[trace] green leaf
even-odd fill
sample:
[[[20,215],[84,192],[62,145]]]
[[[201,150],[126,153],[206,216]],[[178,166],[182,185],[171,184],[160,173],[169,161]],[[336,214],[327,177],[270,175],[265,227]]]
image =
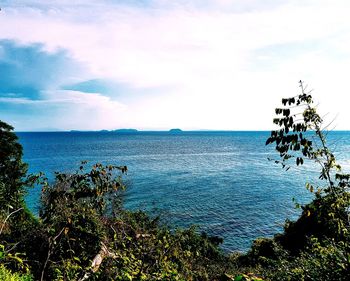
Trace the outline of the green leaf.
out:
[[[80,258],[75,256],[72,258],[76,261],[81,262],[81,260],[79,259]]]

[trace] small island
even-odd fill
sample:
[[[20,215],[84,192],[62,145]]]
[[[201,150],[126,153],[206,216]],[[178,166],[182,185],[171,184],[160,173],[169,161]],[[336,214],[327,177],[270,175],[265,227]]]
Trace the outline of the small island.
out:
[[[169,132],[172,133],[179,133],[184,132],[182,130],[178,128],[173,128],[175,129],[170,129]]]
[[[113,132],[124,133],[134,133],[139,131],[136,129],[115,129],[117,130],[113,130]]]

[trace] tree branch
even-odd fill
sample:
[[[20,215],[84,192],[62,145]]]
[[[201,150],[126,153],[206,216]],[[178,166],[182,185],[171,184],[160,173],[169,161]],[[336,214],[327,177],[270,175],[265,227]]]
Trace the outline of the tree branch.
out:
[[[53,243],[57,239],[58,239],[61,234],[62,234],[65,229],[65,228],[66,227],[62,228],[60,232],[50,241],[50,238],[49,241],[49,247],[47,257],[44,264],[41,275],[41,279],[39,280],[43,281],[44,280],[44,276],[45,272],[48,262],[53,250],[51,247]]]
[[[109,251],[106,245],[102,242],[101,243],[101,248],[99,252],[94,258],[91,263],[91,265],[88,272],[87,271],[84,275],[79,281],[84,281],[88,279],[92,274],[97,272],[101,264],[106,257],[112,258],[115,259],[117,258],[117,255]]]
[[[2,234],[2,232],[5,226],[8,219],[14,214],[24,209],[23,208],[23,207],[20,208],[10,213],[5,219],[2,225],[0,230],[0,234]]]

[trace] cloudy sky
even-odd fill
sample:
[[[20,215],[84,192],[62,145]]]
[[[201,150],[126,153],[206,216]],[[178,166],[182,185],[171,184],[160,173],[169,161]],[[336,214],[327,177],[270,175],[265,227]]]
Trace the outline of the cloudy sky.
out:
[[[335,124],[337,129],[350,129],[350,22],[349,18],[350,4],[349,0],[174,0],[170,1],[160,0],[76,0],[48,1],[44,0],[0,1],[0,119],[10,123],[18,130],[69,130],[73,129],[90,130],[126,128],[157,130],[179,127],[183,129],[262,130],[271,128],[273,109],[278,105],[281,98],[299,94],[298,81],[302,78],[314,91],[314,98],[318,101],[320,110],[337,117]]]

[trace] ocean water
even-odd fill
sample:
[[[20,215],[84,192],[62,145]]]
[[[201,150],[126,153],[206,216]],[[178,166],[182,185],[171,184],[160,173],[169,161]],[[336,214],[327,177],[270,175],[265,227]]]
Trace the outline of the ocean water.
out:
[[[227,251],[246,251],[256,237],[269,237],[282,230],[285,219],[295,219],[300,211],[295,208],[292,198],[296,198],[301,203],[309,202],[311,196],[305,187],[305,181],[314,182],[318,179],[318,167],[309,162],[301,168],[291,168],[287,173],[267,158],[279,158],[273,147],[264,145],[270,132],[185,132],[174,134],[167,132],[147,132],[127,133],[105,132],[30,132],[17,134],[24,149],[24,160],[29,164],[30,172],[45,172],[51,180],[55,171],[69,172],[77,169],[82,160],[86,160],[90,163],[102,163],[128,166],[128,174],[123,177],[128,186],[125,196],[125,207],[131,209],[139,209],[159,214],[173,227],[185,227],[195,224],[199,229],[224,238],[223,249]],[[339,132],[329,134],[329,143],[343,167],[350,168],[350,132]],[[30,189],[26,199],[31,209],[37,211],[40,194],[39,188]]]

